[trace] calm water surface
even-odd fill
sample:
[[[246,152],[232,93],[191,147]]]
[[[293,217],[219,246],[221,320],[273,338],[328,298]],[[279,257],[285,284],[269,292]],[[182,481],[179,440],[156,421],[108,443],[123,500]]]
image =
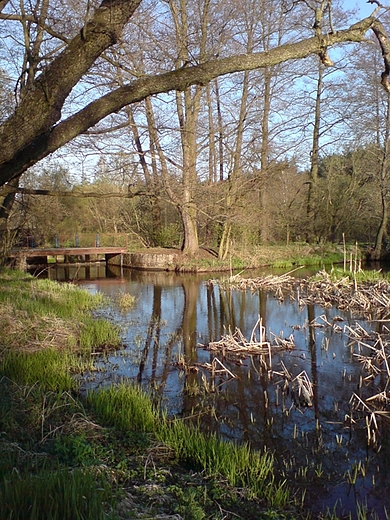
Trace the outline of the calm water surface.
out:
[[[122,326],[125,349],[110,356],[104,364],[105,371],[90,375],[85,386],[104,385],[127,377],[157,391],[169,413],[182,416],[197,414],[205,430],[217,432],[225,438],[240,442],[247,441],[257,449],[268,448],[275,454],[276,462],[290,483],[306,490],[305,504],[314,512],[337,509],[338,514],[356,511],[356,503],[375,511],[378,519],[386,518],[385,506],[390,513],[390,432],[385,421],[378,423],[377,447],[368,446],[364,419],[355,414],[351,425],[350,397],[355,393],[363,397],[378,392],[362,380],[362,367],[356,358],[357,345],[351,345],[343,326],[356,327],[356,318],[335,308],[325,309],[315,306],[300,307],[287,297],[281,302],[272,293],[229,290],[208,287],[205,283],[209,276],[195,276],[127,270],[121,273],[113,271],[106,276],[105,265],[85,271],[78,267],[64,273],[55,273],[60,278],[91,278],[78,283],[92,292],[101,292],[112,298],[113,303],[102,313]],[[272,371],[264,369],[259,357],[255,356],[239,361],[223,357],[221,353],[206,350],[202,345],[219,340],[230,328],[233,332],[237,326],[248,339],[259,316],[266,329],[266,338],[271,341],[274,335],[286,337],[293,335],[296,349],[274,353],[272,357]],[[313,385],[312,406],[295,406],[290,393],[282,393],[284,379],[275,373],[283,370],[283,363],[293,378],[305,370]],[[222,374],[213,379],[207,367],[216,356],[236,376],[235,380]],[[135,296],[135,305],[130,311],[120,312],[114,299],[125,292]],[[319,326],[309,327],[313,320],[320,326],[326,320],[332,324],[335,317],[339,328]],[[377,324],[358,322],[368,330],[376,329]],[[183,371],[183,361],[193,369]],[[379,379],[374,385],[387,384]]]

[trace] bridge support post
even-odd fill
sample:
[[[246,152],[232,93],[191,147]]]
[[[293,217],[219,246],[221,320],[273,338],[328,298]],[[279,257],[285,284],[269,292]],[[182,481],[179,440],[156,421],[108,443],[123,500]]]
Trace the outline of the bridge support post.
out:
[[[27,256],[21,253],[15,257],[15,267],[20,270],[23,271],[27,271]]]

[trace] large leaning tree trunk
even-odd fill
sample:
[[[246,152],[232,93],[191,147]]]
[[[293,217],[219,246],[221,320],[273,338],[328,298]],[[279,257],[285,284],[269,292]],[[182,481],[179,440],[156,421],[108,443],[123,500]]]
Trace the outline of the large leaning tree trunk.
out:
[[[33,83],[39,70],[41,49],[44,38],[44,28],[47,21],[49,5],[49,0],[38,0],[35,5],[35,14],[37,22],[36,32],[23,12],[21,20],[23,31],[24,54],[23,58],[22,73],[18,82],[18,87],[13,94],[18,96],[19,100],[22,100],[29,90],[29,88]],[[16,198],[17,192],[20,185],[20,176],[11,180],[8,186],[12,189],[4,198],[0,206],[0,249],[2,253],[0,258],[6,258],[6,251],[13,247],[17,233],[13,230],[9,229],[9,221]],[[0,11],[4,8],[7,2],[0,3]]]
[[[0,156],[0,185],[8,181],[24,172],[30,166],[36,163],[39,156],[46,156],[48,141],[54,126],[61,118],[61,110],[71,91],[102,53],[117,41],[125,25],[141,2],[141,0],[103,0],[91,19],[87,22],[82,30],[51,63],[44,68],[41,73],[27,88],[13,115],[0,126],[1,149]],[[65,142],[69,141],[70,134],[65,131],[61,140]]]

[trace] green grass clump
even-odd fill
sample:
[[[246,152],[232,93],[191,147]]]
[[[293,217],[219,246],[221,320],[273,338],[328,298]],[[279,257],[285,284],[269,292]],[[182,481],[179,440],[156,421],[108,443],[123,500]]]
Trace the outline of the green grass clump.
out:
[[[104,319],[100,319],[89,317],[84,317],[83,324],[80,333],[80,348],[83,353],[91,353],[95,351],[97,347],[101,350],[111,349],[119,347],[121,343],[120,338],[120,328],[116,326]]]
[[[136,431],[154,433],[157,440],[170,448],[179,460],[202,471],[209,477],[218,478],[223,477],[232,487],[247,488],[252,496],[266,498],[271,505],[284,505],[288,500],[289,494],[284,482],[276,485],[273,478],[274,462],[272,454],[267,451],[261,452],[253,449],[247,444],[239,445],[219,439],[215,434],[206,435],[196,426],[188,425],[181,419],[169,421],[164,414],[160,415],[155,408],[149,395],[136,385],[122,383],[98,391],[94,390],[88,393],[87,402],[104,422],[124,432],[132,432]]]
[[[100,306],[104,303],[104,296],[99,293],[93,295],[82,289],[72,284],[60,283],[46,279],[36,279],[24,273],[22,275],[17,271],[0,270],[0,302],[10,304],[20,312],[24,312],[31,317],[48,316],[53,315],[60,318],[66,319],[77,318],[83,312],[94,309]]]
[[[273,268],[280,269],[291,268],[295,265],[293,261],[291,260],[278,260],[273,262],[271,267]],[[298,265],[302,265],[304,264],[300,264]]]
[[[71,363],[70,358],[67,354],[56,351],[52,349],[46,349],[33,353],[9,351],[0,361],[0,374],[7,377],[18,384],[27,385],[34,385],[38,383],[45,389],[52,391],[62,391],[75,389],[77,384],[70,374],[70,369]]]
[[[323,254],[313,254],[305,256],[293,257],[289,259],[279,259],[273,262],[272,265],[273,268],[292,268],[298,266],[322,266],[340,262],[342,261],[342,254],[335,252],[326,252]]]
[[[179,459],[198,468],[210,477],[225,477],[231,486],[249,488],[255,497],[266,496],[269,500],[272,496],[276,497],[276,489],[285,488],[284,483],[280,486],[273,486],[273,480],[274,460],[272,454],[268,451],[261,452],[253,449],[247,443],[240,445],[220,439],[214,434],[206,435],[197,427],[186,424],[181,420],[168,421],[164,419],[157,431],[157,438],[175,451]],[[279,490],[280,500],[285,503],[288,499],[288,491],[284,494]]]
[[[7,350],[16,350],[33,351],[49,347],[57,350],[78,352],[89,354],[95,351],[116,347],[121,344],[119,327],[105,320],[92,318],[91,311],[104,304],[104,296],[99,293],[93,295],[71,284],[62,284],[48,280],[35,279],[29,275],[3,270],[0,273],[0,327],[2,334],[0,345]]]
[[[379,282],[384,280],[389,281],[390,279],[390,273],[384,273],[379,270],[364,270],[360,269],[356,271],[345,270],[340,267],[333,267],[329,272],[325,271],[321,271],[314,276],[313,279],[322,279],[327,278],[329,281],[334,282],[345,280],[346,282],[369,283],[374,283]]]
[[[132,431],[145,432],[153,432],[156,427],[157,413],[153,406],[151,399],[141,388],[135,385],[122,383],[99,390],[94,390],[88,393],[87,397],[87,401],[102,420],[124,432]]]
[[[114,517],[105,515],[103,502],[109,500],[112,495],[102,479],[97,482],[91,473],[79,470],[68,471],[64,470],[56,472],[42,472],[38,475],[24,477],[14,472],[10,478],[4,478],[0,485],[0,520],[101,520]]]

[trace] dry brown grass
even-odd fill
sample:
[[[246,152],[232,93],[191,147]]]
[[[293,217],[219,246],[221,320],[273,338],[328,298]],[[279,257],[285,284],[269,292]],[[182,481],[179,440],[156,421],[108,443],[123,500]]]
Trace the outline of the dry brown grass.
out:
[[[0,330],[2,331],[0,343],[2,353],[11,350],[25,352],[33,352],[47,348],[55,348],[56,350],[75,349],[78,341],[78,325],[54,316],[41,316],[33,317],[29,316],[27,312],[22,310],[16,310],[9,302],[0,306]]]

